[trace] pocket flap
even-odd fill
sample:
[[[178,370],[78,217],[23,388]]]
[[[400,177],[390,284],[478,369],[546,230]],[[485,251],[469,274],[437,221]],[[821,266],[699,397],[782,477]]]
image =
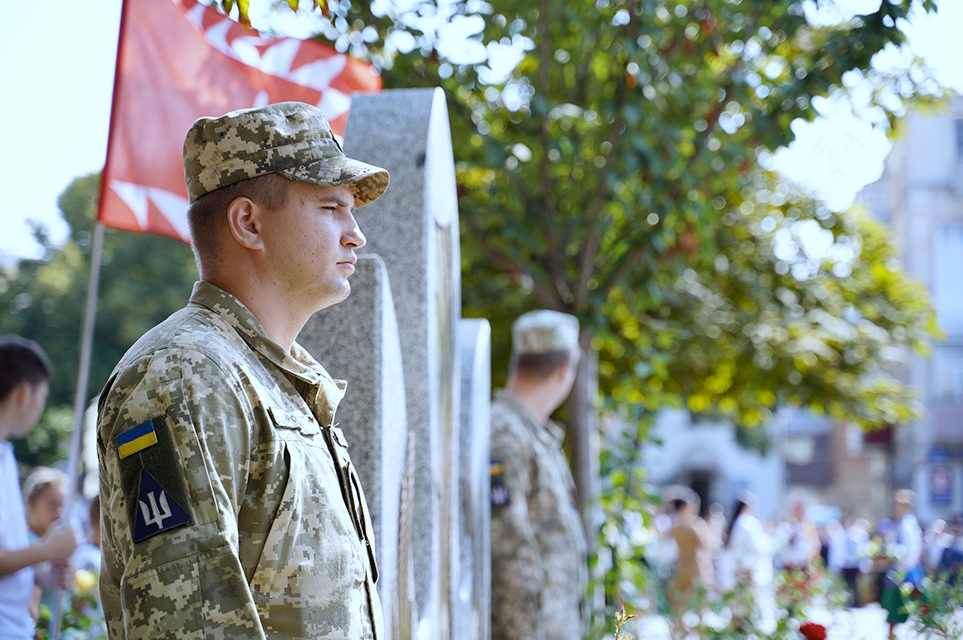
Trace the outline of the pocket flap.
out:
[[[312,416],[299,411],[287,411],[274,407],[270,407],[268,411],[276,428],[295,430],[299,431],[305,435],[315,435],[320,433],[320,427],[317,420]]]

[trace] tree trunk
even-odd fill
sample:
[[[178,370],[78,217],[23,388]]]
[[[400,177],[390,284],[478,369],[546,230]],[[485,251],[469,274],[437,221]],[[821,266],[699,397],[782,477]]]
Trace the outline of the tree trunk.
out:
[[[596,400],[598,392],[598,366],[597,355],[591,347],[592,331],[584,326],[580,332],[580,344],[582,351],[573,388],[569,398],[568,417],[568,442],[572,471],[590,553],[594,546],[594,530],[592,509],[599,492],[599,440],[598,436]]]

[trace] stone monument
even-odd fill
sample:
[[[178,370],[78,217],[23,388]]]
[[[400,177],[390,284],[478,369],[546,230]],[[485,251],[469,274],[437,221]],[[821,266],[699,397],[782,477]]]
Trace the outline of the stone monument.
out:
[[[349,156],[387,168],[392,180],[384,197],[357,212],[357,220],[368,241],[351,282],[353,291],[348,300],[314,316],[298,339],[337,378],[348,379],[349,387],[336,417],[347,438],[372,511],[381,576],[378,583],[385,611],[387,638],[403,640],[484,639],[488,638],[488,413],[490,393],[490,331],[486,321],[461,319],[459,230],[453,156],[445,95],[440,89],[387,91],[353,98],[344,144]]]

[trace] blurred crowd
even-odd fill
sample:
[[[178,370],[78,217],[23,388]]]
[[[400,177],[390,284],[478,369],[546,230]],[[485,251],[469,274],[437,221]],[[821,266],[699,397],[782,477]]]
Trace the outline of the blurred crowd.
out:
[[[79,542],[67,559],[44,561],[34,566],[36,585],[31,612],[34,618],[43,621],[50,620],[56,609],[57,593],[62,597],[60,612],[68,624],[63,625],[64,637],[75,639],[107,637],[100,608],[97,580],[101,563],[100,536],[100,509],[99,496],[87,501],[81,498],[71,511],[71,517],[67,519],[64,512],[67,494],[68,478],[64,472],[50,467],[37,467],[30,472],[22,483],[24,504],[30,544],[37,544],[58,521],[69,521]]]
[[[963,517],[934,521],[923,527],[913,514],[914,493],[903,489],[894,493],[893,516],[875,522],[851,516],[814,521],[804,499],[795,498],[782,518],[757,518],[755,496],[744,491],[728,513],[717,502],[704,509],[696,493],[684,487],[669,487],[661,510],[655,518],[656,541],[645,560],[659,575],[667,611],[679,618],[696,593],[726,594],[741,584],[751,590],[762,617],[775,610],[776,578],[784,571],[805,578],[814,574],[836,578],[850,608],[878,603],[887,610],[891,626],[907,620],[900,585],[910,583],[917,589],[925,574],[954,582],[963,568]]]

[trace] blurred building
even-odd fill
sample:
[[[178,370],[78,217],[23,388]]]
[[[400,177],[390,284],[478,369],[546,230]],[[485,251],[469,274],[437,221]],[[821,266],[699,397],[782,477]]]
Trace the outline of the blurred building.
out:
[[[891,449],[887,433],[878,432],[868,439],[857,426],[835,423],[827,418],[817,418],[804,409],[785,410],[784,426],[781,446],[785,462],[787,494],[804,496],[811,508],[810,516],[819,521],[846,516],[867,518],[873,521],[890,516],[890,473]]]
[[[757,512],[762,518],[780,518],[787,514],[791,497],[804,497],[809,507],[810,516],[820,521],[850,515],[876,520],[890,515],[890,473],[891,448],[886,437],[876,433],[868,441],[857,427],[840,425],[798,409],[783,409],[776,413],[773,423],[763,428],[771,439],[764,454],[738,443],[733,423],[694,416],[685,410],[663,409],[652,427],[652,442],[647,447],[644,458],[649,481],[658,486],[681,485],[690,487],[700,495],[704,512],[712,502],[720,502],[728,516],[739,492],[746,488],[756,494],[759,500]]]
[[[917,513],[924,521],[963,512],[963,98],[955,98],[944,113],[910,114],[905,120],[902,134],[887,158],[882,178],[864,189],[858,198],[874,216],[892,227],[906,273],[928,286],[938,313],[938,320],[947,338],[934,346],[931,359],[912,357],[900,375],[907,382],[919,388],[926,410],[920,422],[891,431],[891,482],[894,487],[911,487],[919,493]],[[888,446],[885,440],[875,446]]]
[[[728,518],[739,492],[748,488],[758,497],[757,513],[761,518],[777,517],[782,514],[784,506],[784,467],[779,445],[770,446],[765,454],[745,448],[736,441],[733,425],[725,421],[715,421],[692,416],[688,410],[662,409],[651,430],[652,442],[647,444],[644,459],[649,481],[658,486],[683,485],[690,487],[700,496],[704,511],[714,502],[721,503]]]

